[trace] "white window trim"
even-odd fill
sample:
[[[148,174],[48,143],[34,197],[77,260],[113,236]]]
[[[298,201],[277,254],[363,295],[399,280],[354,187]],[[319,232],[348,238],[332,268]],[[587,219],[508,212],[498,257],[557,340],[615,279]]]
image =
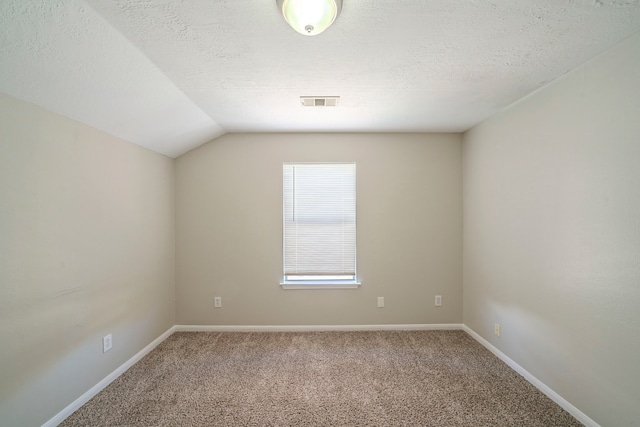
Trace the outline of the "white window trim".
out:
[[[280,282],[280,286],[285,290],[332,290],[341,289],[345,290],[350,289],[358,289],[362,284],[356,276],[354,279],[342,280],[332,280],[328,279],[316,280],[286,280],[286,277]],[[340,162],[331,162],[331,164],[340,164]],[[284,226],[284,216],[283,218],[283,228]]]
[[[357,281],[311,281],[307,280],[305,281],[291,281],[281,282],[280,285],[284,290],[317,290],[324,289],[322,290],[331,289],[357,289],[363,284]]]

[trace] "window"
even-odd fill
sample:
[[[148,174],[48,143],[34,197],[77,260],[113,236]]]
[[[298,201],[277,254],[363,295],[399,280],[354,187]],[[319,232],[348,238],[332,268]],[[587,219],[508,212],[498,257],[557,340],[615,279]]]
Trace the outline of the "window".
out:
[[[284,275],[283,288],[356,287],[356,163],[284,163],[283,168],[283,253]]]

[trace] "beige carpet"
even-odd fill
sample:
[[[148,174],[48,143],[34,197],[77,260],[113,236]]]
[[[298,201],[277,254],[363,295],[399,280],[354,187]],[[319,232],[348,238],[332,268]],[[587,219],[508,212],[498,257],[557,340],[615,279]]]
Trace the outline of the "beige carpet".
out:
[[[233,333],[175,333],[60,425],[65,427],[78,426],[545,426],[577,426],[582,425],[463,331],[373,331],[369,332]]]

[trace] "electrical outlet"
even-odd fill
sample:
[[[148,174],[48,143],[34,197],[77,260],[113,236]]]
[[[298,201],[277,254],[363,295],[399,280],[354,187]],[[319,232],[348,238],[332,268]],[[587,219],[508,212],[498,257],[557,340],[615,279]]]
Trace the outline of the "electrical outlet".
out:
[[[442,306],[442,296],[440,295],[436,295],[435,298],[435,306]]]
[[[384,297],[378,297],[377,300],[377,307],[379,308],[383,308],[384,306]]]
[[[221,297],[214,297],[214,307],[217,308],[221,308],[222,306],[222,301]]]
[[[501,329],[500,324],[496,323],[494,325],[494,332],[495,336],[500,337],[501,335]]]
[[[105,353],[111,349],[112,347],[112,334],[109,334],[103,337],[103,353]]]

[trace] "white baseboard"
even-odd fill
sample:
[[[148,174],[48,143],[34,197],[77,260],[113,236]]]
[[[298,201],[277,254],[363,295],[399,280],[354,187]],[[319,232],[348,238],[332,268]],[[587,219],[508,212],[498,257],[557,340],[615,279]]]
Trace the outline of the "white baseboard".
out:
[[[587,427],[602,427],[581,411],[526,370],[466,325],[463,325],[463,330],[466,332],[500,359],[557,404],[573,416]]]
[[[98,383],[57,414],[41,426],[44,427],[54,427],[58,425],[107,386],[121,375],[132,366],[140,360],[171,335],[172,335],[176,326],[173,326],[136,354]]]
[[[388,324],[386,325],[175,325],[175,332],[287,332],[320,331],[365,331],[388,330],[463,330],[463,324]]]

